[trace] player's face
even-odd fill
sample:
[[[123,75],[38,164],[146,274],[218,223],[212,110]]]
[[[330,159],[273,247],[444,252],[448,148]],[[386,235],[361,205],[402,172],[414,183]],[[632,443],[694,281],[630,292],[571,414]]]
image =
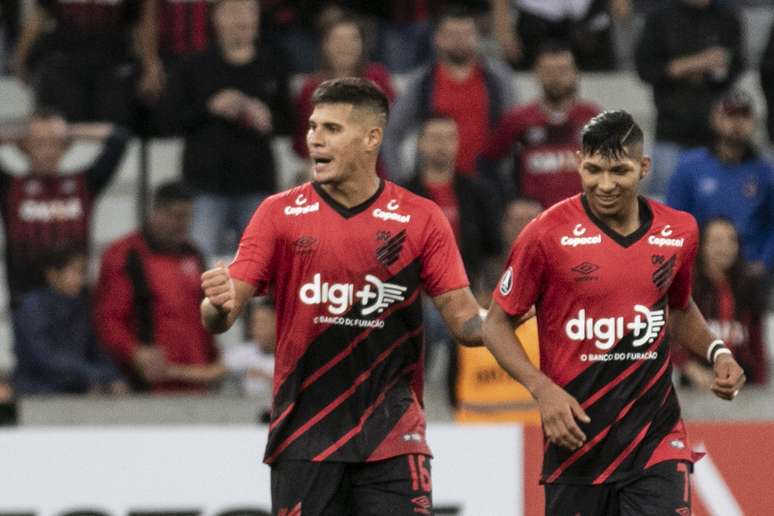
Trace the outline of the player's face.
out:
[[[31,171],[35,173],[56,173],[62,158],[68,146],[66,123],[56,116],[50,119],[37,119],[30,122],[25,139],[22,146],[30,161]]]
[[[349,23],[342,23],[333,27],[328,33],[323,45],[323,50],[326,58],[331,67],[336,71],[350,71],[356,68],[362,59],[363,49],[363,44],[359,28],[355,24]]]
[[[647,175],[650,167],[650,157],[636,157],[623,156],[619,158],[609,158],[600,154],[586,155],[579,153],[579,171],[583,190],[594,213],[602,217],[615,217],[629,210],[637,201],[638,188],[641,180]]]
[[[219,37],[228,45],[237,45],[251,43],[256,39],[258,31],[259,13],[259,8],[257,0],[227,0],[218,4],[213,15],[213,24]]]
[[[372,153],[376,153],[381,142],[381,129],[370,124],[372,117],[356,108],[352,104],[336,103],[334,104],[318,104],[310,117],[307,135],[307,144],[310,157],[313,162],[313,172],[315,180],[322,184],[338,184],[353,178],[358,172],[369,168],[372,159]]]
[[[544,96],[550,101],[559,101],[576,94],[578,76],[574,61],[573,55],[569,52],[545,53],[539,59],[535,67],[536,75],[542,87]]]
[[[455,165],[458,148],[458,135],[457,126],[454,120],[437,119],[428,121],[424,126],[418,142],[419,159],[423,165],[429,167],[440,170],[453,170]]]
[[[702,243],[702,251],[704,262],[709,266],[716,270],[724,272],[729,270],[737,260],[739,253],[739,244],[737,232],[733,226],[725,221],[714,221],[704,230],[704,239]]]

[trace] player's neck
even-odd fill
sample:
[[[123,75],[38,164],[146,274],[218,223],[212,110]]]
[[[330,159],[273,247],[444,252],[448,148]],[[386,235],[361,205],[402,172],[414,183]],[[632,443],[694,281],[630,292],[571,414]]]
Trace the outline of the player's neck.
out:
[[[357,206],[368,200],[378,191],[381,180],[375,172],[364,176],[348,179],[339,183],[333,183],[321,184],[321,187],[338,203],[345,207],[350,208]]]
[[[639,199],[635,196],[631,202],[616,213],[612,214],[601,214],[596,212],[592,206],[591,210],[597,218],[607,225],[610,229],[623,236],[627,236],[635,232],[641,225]]]

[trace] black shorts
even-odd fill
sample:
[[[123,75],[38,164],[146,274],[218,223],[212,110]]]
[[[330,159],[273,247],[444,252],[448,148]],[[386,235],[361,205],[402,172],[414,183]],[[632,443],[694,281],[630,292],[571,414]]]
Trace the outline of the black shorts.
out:
[[[430,457],[412,454],[394,457],[386,460],[366,463],[354,463],[287,461],[272,465],[271,477],[272,515],[277,516],[417,516],[433,514]]]
[[[545,516],[690,516],[691,512],[691,496],[689,475],[692,470],[692,465],[684,461],[672,460],[659,463],[645,470],[640,476],[625,481],[594,486],[571,484],[545,484],[546,507]]]

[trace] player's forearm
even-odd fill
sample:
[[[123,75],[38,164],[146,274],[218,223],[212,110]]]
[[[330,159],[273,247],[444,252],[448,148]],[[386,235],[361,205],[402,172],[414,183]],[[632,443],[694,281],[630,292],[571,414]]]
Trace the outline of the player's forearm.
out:
[[[454,336],[460,344],[470,347],[483,346],[483,320],[481,316],[478,312],[461,315],[458,324],[454,325],[451,329]]]
[[[718,338],[709,328],[704,318],[695,304],[692,299],[685,310],[672,309],[670,316],[670,326],[669,328],[670,336],[676,343],[696,356],[706,360],[706,356],[709,346]]]
[[[113,124],[107,123],[75,123],[68,126],[68,134],[72,139],[79,140],[104,140],[110,135],[114,128]]]
[[[529,358],[515,334],[515,325],[505,317],[490,313],[484,322],[483,327],[484,343],[502,368],[512,377],[526,387],[533,397],[537,400],[537,394],[542,387],[553,382],[530,362]]]

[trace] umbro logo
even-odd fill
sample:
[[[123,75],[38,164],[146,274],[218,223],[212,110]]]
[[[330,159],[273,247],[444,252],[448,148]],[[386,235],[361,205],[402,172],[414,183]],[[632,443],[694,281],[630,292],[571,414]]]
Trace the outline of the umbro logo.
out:
[[[600,269],[598,265],[588,262],[584,262],[576,266],[571,269],[573,271],[583,275],[588,275]]]

